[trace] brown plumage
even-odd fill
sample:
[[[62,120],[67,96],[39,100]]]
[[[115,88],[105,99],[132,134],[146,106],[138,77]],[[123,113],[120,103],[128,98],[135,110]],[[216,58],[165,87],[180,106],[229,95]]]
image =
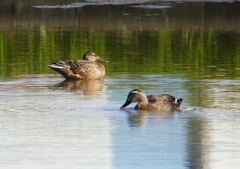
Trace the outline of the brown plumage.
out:
[[[121,109],[123,109],[130,104],[134,102],[138,102],[139,103],[135,106],[135,110],[150,110],[169,111],[178,111],[180,110],[180,106],[183,100],[184,99],[180,98],[176,100],[175,97],[172,96],[167,94],[155,95],[151,95],[147,96],[141,91],[137,89],[133,89],[135,90],[130,91],[127,98],[126,102],[121,106]]]
[[[59,73],[67,79],[76,79],[80,80],[93,79],[101,79],[104,77],[105,73],[105,67],[99,62],[109,62],[105,60],[96,55],[96,54],[92,52],[88,52],[84,54],[82,60],[71,60],[54,62],[54,63],[48,66],[50,68],[54,70]]]

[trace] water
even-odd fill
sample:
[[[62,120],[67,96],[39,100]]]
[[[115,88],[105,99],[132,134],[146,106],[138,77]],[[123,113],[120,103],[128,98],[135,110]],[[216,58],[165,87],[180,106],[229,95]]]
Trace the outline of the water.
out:
[[[0,107],[0,168],[87,168],[104,168],[108,169],[123,168],[175,168],[179,169],[194,168],[239,168],[240,147],[239,70],[239,40],[238,9],[239,3],[206,3],[201,2],[187,3],[167,3],[168,8],[160,8],[161,4],[146,3],[143,8],[139,9],[137,4],[100,5],[92,4],[88,6],[64,9],[58,7],[62,4],[49,4],[58,9],[45,9],[45,4],[36,4],[32,1],[21,4],[15,3],[12,7],[6,0],[4,8],[0,6],[0,19],[5,19],[5,23],[0,25],[0,94],[1,98]],[[105,64],[106,74],[103,80],[79,81],[64,81],[63,77],[49,69],[47,65],[56,60],[81,58],[82,54],[88,50],[93,51],[110,62]],[[147,94],[155,94],[168,93],[184,99],[181,112],[165,113],[133,110],[134,104],[129,105],[127,110],[120,110],[121,105],[125,102],[128,92],[135,88],[140,89]],[[36,5],[41,7],[37,8],[31,7]],[[74,2],[65,2],[69,4]]]

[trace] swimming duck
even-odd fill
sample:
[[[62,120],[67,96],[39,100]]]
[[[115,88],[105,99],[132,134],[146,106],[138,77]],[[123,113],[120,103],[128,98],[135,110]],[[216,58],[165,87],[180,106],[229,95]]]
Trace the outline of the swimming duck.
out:
[[[138,89],[133,89],[135,90],[130,91],[127,97],[127,99],[125,103],[121,106],[121,109],[123,109],[130,104],[134,102],[138,102],[139,103],[135,106],[135,110],[151,110],[170,111],[178,111],[180,110],[180,106],[183,100],[184,99],[180,98],[176,100],[175,97],[172,96],[167,94],[156,95],[152,95],[146,96],[142,91]]]
[[[67,79],[76,79],[80,80],[95,79],[101,79],[104,77],[105,73],[105,67],[99,62],[109,62],[105,60],[96,55],[95,53],[91,52],[86,52],[83,56],[82,60],[71,60],[54,62],[50,65],[48,67],[54,70],[59,73]]]

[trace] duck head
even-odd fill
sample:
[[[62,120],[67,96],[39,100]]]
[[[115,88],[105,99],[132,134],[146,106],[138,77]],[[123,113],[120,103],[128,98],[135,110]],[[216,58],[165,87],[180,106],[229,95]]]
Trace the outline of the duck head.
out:
[[[147,97],[141,90],[137,89],[132,89],[134,90],[130,91],[127,97],[127,98],[126,102],[122,105],[120,109],[123,109],[130,104],[136,102],[144,102],[148,103]]]
[[[108,62],[108,61],[101,58],[94,53],[92,52],[86,52],[83,56],[83,58],[81,59],[86,60],[92,62]]]

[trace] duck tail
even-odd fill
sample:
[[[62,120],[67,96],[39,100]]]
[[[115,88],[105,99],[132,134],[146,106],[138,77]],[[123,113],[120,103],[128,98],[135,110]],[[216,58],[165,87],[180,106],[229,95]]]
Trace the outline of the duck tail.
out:
[[[48,67],[61,74],[65,77],[66,71],[63,65],[56,64],[52,63],[54,64],[48,65]]]
[[[177,103],[180,105],[183,101],[182,97],[181,99],[180,97],[178,100],[177,98]]]
[[[178,101],[175,103],[175,108],[178,112],[180,109],[180,105],[182,104],[183,100],[184,99],[180,98],[176,100]]]
[[[63,67],[63,66],[58,65],[54,64],[50,65],[48,65],[48,67],[58,72],[61,71],[62,71]]]

